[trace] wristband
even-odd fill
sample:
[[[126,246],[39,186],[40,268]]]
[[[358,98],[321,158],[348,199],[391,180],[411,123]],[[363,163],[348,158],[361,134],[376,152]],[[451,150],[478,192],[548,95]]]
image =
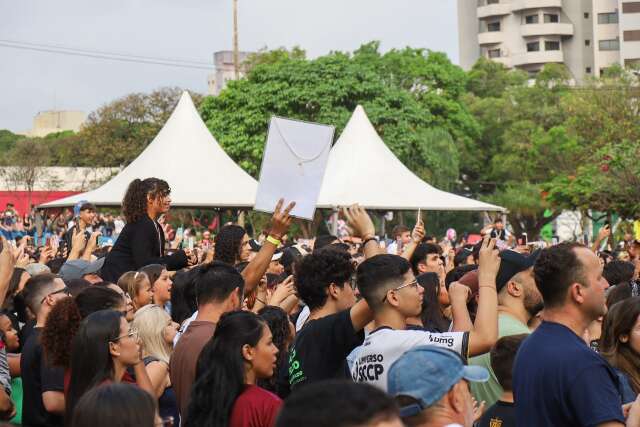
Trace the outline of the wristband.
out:
[[[373,241],[375,241],[377,243],[378,241],[376,237],[369,237],[363,241],[362,246],[364,248],[368,242]]]
[[[267,235],[266,241],[276,246],[276,247],[280,246],[281,242],[280,240],[276,238],[271,235],[269,235],[268,237]]]

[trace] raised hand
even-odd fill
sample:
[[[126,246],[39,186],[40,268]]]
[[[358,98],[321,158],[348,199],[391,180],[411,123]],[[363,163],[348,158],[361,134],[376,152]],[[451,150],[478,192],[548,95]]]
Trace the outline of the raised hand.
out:
[[[420,244],[422,241],[425,235],[425,230],[424,225],[421,219],[416,223],[411,235],[412,239],[416,244]]]
[[[289,215],[292,209],[295,207],[296,203],[294,202],[289,203],[287,207],[283,211],[282,208],[284,204],[284,199],[280,199],[275,207],[274,212],[272,216],[270,225],[269,234],[270,235],[279,240],[287,233],[290,227],[293,218]]]
[[[495,281],[500,265],[501,260],[499,256],[499,252],[496,248],[496,239],[490,239],[488,235],[484,237],[479,254],[479,265],[478,272],[480,285],[491,284],[492,282],[495,287]]]
[[[14,252],[13,248],[9,243],[5,237],[0,235],[0,237],[2,244],[2,250],[0,253],[0,276],[6,276],[11,277],[11,276],[16,265],[17,259],[16,255]]]
[[[283,301],[291,295],[294,295],[296,291],[293,276],[289,276],[282,283],[278,285],[271,296],[270,305],[277,306]]]
[[[353,235],[365,239],[375,236],[375,228],[371,219],[366,210],[357,204],[355,204],[347,208],[343,208],[343,214]]]
[[[471,297],[471,289],[467,286],[461,283],[457,282],[452,282],[449,286],[448,292],[451,303],[453,304],[454,301],[464,301],[465,305]]]

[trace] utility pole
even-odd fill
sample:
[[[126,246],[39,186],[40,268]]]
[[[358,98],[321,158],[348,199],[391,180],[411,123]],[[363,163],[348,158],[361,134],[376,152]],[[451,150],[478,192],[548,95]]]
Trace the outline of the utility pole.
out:
[[[239,60],[238,34],[238,0],[233,0],[233,59],[234,63],[235,79],[237,80],[240,78],[239,73],[240,72],[239,67],[240,67]]]

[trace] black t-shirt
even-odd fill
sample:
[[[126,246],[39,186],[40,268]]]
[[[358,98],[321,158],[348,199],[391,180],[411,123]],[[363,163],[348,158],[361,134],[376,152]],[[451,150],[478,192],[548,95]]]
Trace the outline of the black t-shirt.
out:
[[[515,405],[516,404],[502,401],[498,401],[492,406],[486,410],[481,419],[477,422],[477,427],[516,427]]]
[[[361,344],[364,339],[364,331],[355,331],[351,320],[350,309],[315,320],[309,321],[298,334],[290,349],[289,358],[289,381],[292,391],[302,385],[332,378],[347,378],[346,371],[346,358],[352,350]]]
[[[42,353],[42,347],[40,343],[41,328],[34,328],[24,345],[21,360],[21,372],[23,387],[23,406],[22,421],[24,427],[52,427],[63,426],[63,417],[47,412],[43,404],[42,393],[49,391],[64,392],[64,370],[60,368],[54,368],[47,364]]]

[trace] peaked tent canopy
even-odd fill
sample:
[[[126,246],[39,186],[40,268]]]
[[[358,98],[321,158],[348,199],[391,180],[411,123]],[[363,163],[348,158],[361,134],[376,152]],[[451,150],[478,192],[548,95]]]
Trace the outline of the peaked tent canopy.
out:
[[[439,190],[424,182],[412,172],[396,157],[379,136],[368,118],[362,106],[358,105],[340,137],[330,152],[328,163],[318,201],[318,207],[331,208],[358,203],[367,209],[394,210],[418,210],[504,211],[504,208]]]
[[[129,183],[136,178],[156,177],[167,181],[172,190],[171,195],[172,205],[178,207],[252,207],[255,201],[257,186],[257,182],[234,162],[219,145],[200,117],[188,93],[184,92],[171,116],[155,138],[136,159],[112,179],[97,189],[44,204],[39,207],[52,207],[71,206],[84,200],[103,206],[120,206]]]

